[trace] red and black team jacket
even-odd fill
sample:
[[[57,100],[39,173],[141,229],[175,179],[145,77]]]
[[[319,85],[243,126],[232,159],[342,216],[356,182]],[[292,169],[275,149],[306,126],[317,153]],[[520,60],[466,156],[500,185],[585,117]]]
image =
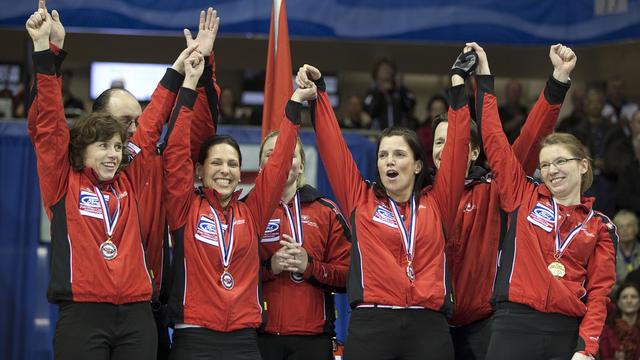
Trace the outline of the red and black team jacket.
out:
[[[546,267],[555,260],[555,236],[549,214],[553,211],[552,194],[544,184],[537,184],[526,175],[508,143],[500,124],[494,92],[492,76],[480,76],[478,83],[479,95],[477,104],[481,109],[481,126],[484,146],[500,192],[501,208],[509,214],[507,231],[501,249],[493,297],[494,302],[513,302],[523,304],[545,313],[558,313],[568,316],[582,318],[579,328],[578,346],[576,350],[592,355],[597,354],[599,337],[606,317],[610,291],[615,281],[615,258],[617,238],[615,225],[603,214],[596,212],[577,233],[564,252],[560,260],[566,269],[566,276],[556,279]],[[566,238],[569,232],[586,219],[592,210],[592,198],[581,198],[581,204],[574,206],[559,206],[558,228],[562,237]]]
[[[179,92],[176,105],[171,116],[172,132],[163,155],[166,183],[165,191],[168,221],[175,241],[172,286],[169,302],[169,316],[172,324],[187,324],[205,327],[215,331],[228,332],[245,328],[258,328],[262,322],[261,294],[259,290],[260,268],[258,248],[259,236],[263,234],[271,215],[277,207],[288,175],[300,120],[301,104],[290,101],[286,109],[286,119],[281,122],[279,138],[275,149],[268,162],[256,179],[256,186],[244,202],[238,201],[239,191],[235,194],[225,209],[221,208],[214,190],[206,188],[194,193],[193,184],[193,166],[190,154],[189,135],[196,92],[183,88]],[[228,219],[233,215],[233,248],[228,271],[234,279],[234,286],[229,291],[222,286],[221,279],[224,269],[220,256],[219,237],[215,229],[213,209],[225,228],[229,229]]]
[[[284,271],[275,276],[271,271],[270,258],[280,247],[281,233],[293,234],[282,205],[277,208],[270,220],[266,230],[260,240],[260,251],[263,262],[263,292],[267,322],[264,331],[269,333],[283,335],[311,335],[325,333],[334,334],[335,309],[332,292],[344,292],[349,267],[350,233],[344,218],[335,204],[321,195],[316,189],[307,184],[298,190],[301,205],[302,223],[304,238],[303,245],[309,257],[309,262],[306,270],[301,278],[293,277],[291,273]],[[293,210],[293,201],[286,205]]]
[[[152,97],[152,101],[140,118],[138,130],[128,145],[131,163],[109,182],[99,182],[91,169],[87,168],[79,172],[73,170],[69,162],[69,130],[65,119],[59,78],[56,74],[57,59],[50,49],[33,54],[36,76],[34,96],[29,113],[29,133],[35,147],[43,202],[51,222],[52,251],[51,268],[51,278],[47,295],[50,302],[72,301],[81,302],[106,302],[118,304],[150,300],[152,292],[151,280],[145,260],[135,194],[143,187],[145,166],[149,156],[155,151],[155,143],[159,137],[162,120],[158,115],[170,96],[165,75]],[[118,249],[118,256],[111,260],[104,260],[99,247],[107,238],[95,186],[104,193],[111,215],[117,207],[116,195],[120,203],[120,216],[111,239]]]
[[[500,211],[498,190],[488,173],[480,167],[472,167],[465,183],[465,189],[456,215],[455,234],[447,240],[446,251],[449,262],[455,299],[454,313],[449,323],[456,326],[463,326],[488,317],[493,312],[490,303],[496,271],[496,266],[499,242],[506,226],[506,213]],[[550,77],[528,117],[519,136],[512,146],[515,155],[527,174],[533,173],[538,163],[537,147],[542,138],[552,132],[558,117],[561,106],[569,86]]]
[[[144,186],[138,194],[138,203],[143,239],[146,251],[147,263],[153,274],[154,289],[159,296],[162,303],[166,303],[169,289],[167,285],[169,277],[164,274],[169,271],[169,235],[166,222],[165,209],[162,193],[164,181],[162,159],[161,155],[167,140],[171,133],[171,129],[168,129],[163,140],[145,166],[145,179]],[[207,137],[212,136],[215,132],[218,116],[218,108],[219,88],[215,79],[215,65],[213,53],[207,59],[206,65],[197,87],[198,95],[194,108],[194,117],[191,123],[191,144],[196,150],[192,151],[192,159],[197,162],[198,149]],[[169,68],[165,76],[168,80],[170,94],[168,94],[167,101],[159,114],[163,121],[168,121],[178,91],[184,79],[183,75]]]
[[[323,82],[319,80],[319,91],[314,123],[319,151],[334,193],[343,212],[348,215],[352,234],[352,249],[348,288],[350,303],[354,307],[360,304],[426,308],[447,314],[451,312],[453,299],[445,254],[445,237],[452,233],[457,209],[462,194],[468,154],[470,117],[463,86],[452,87],[452,107],[449,111],[448,137],[442,159],[442,166],[435,178],[434,185],[421,191],[416,198],[417,218],[413,267],[416,280],[411,282],[405,271],[408,263],[400,231],[392,213],[386,194],[375,185],[363,180],[341,135],[339,127],[325,91]],[[409,226],[409,202],[398,206],[404,217],[405,226]]]

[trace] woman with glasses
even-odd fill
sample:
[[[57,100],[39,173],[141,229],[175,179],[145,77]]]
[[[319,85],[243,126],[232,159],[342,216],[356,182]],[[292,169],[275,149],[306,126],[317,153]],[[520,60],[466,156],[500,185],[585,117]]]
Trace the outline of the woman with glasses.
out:
[[[609,293],[615,281],[615,249],[617,238],[614,223],[604,215],[592,209],[593,199],[581,197],[592,183],[592,167],[583,145],[572,134],[554,133],[544,138],[540,145],[539,166],[543,183],[537,183],[527,177],[502,131],[493,84],[484,50],[473,42],[471,46],[479,55],[477,97],[478,111],[484,147],[500,193],[500,206],[508,215],[508,228],[502,242],[493,296],[495,310],[487,359],[592,359],[598,352],[598,341],[604,324]]]

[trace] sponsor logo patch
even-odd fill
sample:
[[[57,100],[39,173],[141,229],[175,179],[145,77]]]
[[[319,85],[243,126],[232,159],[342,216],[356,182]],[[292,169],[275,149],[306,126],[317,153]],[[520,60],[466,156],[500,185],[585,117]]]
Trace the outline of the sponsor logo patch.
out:
[[[552,209],[545,205],[541,203],[537,203],[531,213],[527,216],[527,220],[533,224],[541,228],[547,232],[551,232],[553,228],[554,218],[554,213]]]
[[[270,219],[266,229],[260,241],[262,243],[276,242],[280,240],[280,219]]]
[[[381,205],[379,205],[376,209],[373,216],[372,220],[381,224],[383,224],[392,228],[397,228],[397,224],[393,214],[391,210]]]
[[[195,235],[195,239],[213,246],[219,246],[217,233],[214,221],[204,216],[201,216],[198,222],[196,229]],[[227,226],[226,224],[222,224],[223,231],[226,230]]]
[[[81,190],[80,194],[78,207],[81,215],[87,216],[99,219],[103,219],[103,215],[100,206],[98,198],[96,194],[90,191],[86,190]],[[108,203],[109,199],[109,195],[105,194],[105,199]]]

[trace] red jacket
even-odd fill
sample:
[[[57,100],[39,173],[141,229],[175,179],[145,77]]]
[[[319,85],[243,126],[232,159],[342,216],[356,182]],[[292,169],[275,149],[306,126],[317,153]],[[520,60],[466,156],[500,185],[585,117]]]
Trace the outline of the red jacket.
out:
[[[280,247],[281,233],[293,234],[288,224],[288,218],[282,206],[278,207],[269,221],[269,225],[260,240],[260,250],[263,261],[263,291],[267,322],[264,330],[269,333],[287,335],[311,335],[323,333],[334,334],[333,323],[335,319],[335,310],[332,291],[344,292],[348,270],[350,245],[349,240],[350,234],[344,218],[334,203],[324,197],[308,184],[298,191],[300,198],[303,229],[303,246],[307,252],[310,260],[302,280],[294,279],[291,273],[285,271],[275,276],[270,270],[270,258]],[[288,206],[293,207],[292,201]]]
[[[56,67],[56,58],[50,50],[34,53],[34,63],[36,70],[36,88],[33,93],[35,97],[31,105],[28,129],[35,147],[43,202],[51,221],[52,243],[51,277],[48,293],[48,301],[107,302],[117,304],[151,300],[151,281],[145,261],[136,202],[137,191],[143,186],[145,165],[149,154],[153,153],[162,123],[157,114],[164,105],[169,92],[161,82],[152,97],[152,101],[141,117],[139,130],[130,141],[130,164],[109,182],[99,182],[91,169],[87,168],[79,172],[73,170],[68,160],[69,134],[64,112],[59,78],[55,75]],[[105,195],[111,215],[116,211],[116,195],[120,201],[120,215],[113,234],[113,243],[118,247],[118,254],[113,260],[104,260],[99,247],[107,238],[94,185],[98,187]]]
[[[469,146],[469,114],[463,86],[453,88],[453,108],[449,110],[448,140],[444,150],[441,171],[436,175],[433,187],[424,188],[416,199],[417,220],[413,266],[416,280],[410,281],[406,270],[408,263],[399,228],[391,213],[389,201],[383,191],[378,190],[376,185],[363,180],[340,133],[340,129],[326,94],[320,84],[314,124],[317,135],[318,148],[329,179],[341,209],[349,216],[352,235],[352,252],[348,286],[350,302],[353,307],[359,304],[375,304],[408,307],[412,306],[450,313],[453,299],[451,293],[446,257],[444,252],[445,236],[452,233],[458,204],[462,193]],[[409,202],[398,205],[400,213],[409,214]],[[409,226],[409,216],[405,216],[405,226]]]
[[[145,169],[146,179],[138,197],[138,206],[141,222],[142,234],[145,246],[147,263],[152,271],[155,291],[160,297],[161,302],[166,303],[169,289],[166,284],[169,279],[163,275],[165,270],[169,271],[169,242],[164,203],[162,195],[164,179],[161,154],[172,130],[168,130],[165,135],[164,142],[158,146]],[[193,147],[199,148],[206,138],[215,134],[215,129],[218,117],[218,101],[219,89],[215,80],[215,61],[212,53],[198,84],[198,96],[194,108],[194,118],[191,124],[191,143]],[[182,83],[184,76],[169,68],[165,77],[166,88],[170,90],[164,106],[158,114],[164,122],[168,121],[178,91]],[[192,154],[192,159],[197,160],[197,149]]]
[[[493,302],[509,301],[524,304],[542,312],[555,313],[581,318],[577,350],[593,355],[598,353],[598,340],[604,324],[609,293],[615,281],[615,250],[617,238],[615,225],[604,215],[598,212],[592,213],[592,198],[582,198],[580,206],[559,206],[558,227],[562,237],[566,238],[569,232],[586,219],[590,214],[594,214],[577,233],[561,257],[561,262],[565,267],[567,275],[558,279],[553,276],[547,266],[554,261],[555,245],[554,231],[549,226],[548,214],[553,207],[551,202],[552,196],[545,184],[538,184],[528,179],[507,141],[500,124],[497,107],[491,81],[478,84],[483,87],[477,104],[481,107],[482,133],[485,149],[499,187],[501,208],[509,214],[509,225],[501,250],[498,272],[494,288]]]
[[[500,211],[498,190],[490,175],[480,167],[472,167],[467,178],[464,192],[457,212],[455,228],[458,232],[447,241],[446,250],[449,262],[455,299],[454,314],[448,323],[458,326],[466,325],[488,317],[493,312],[490,303],[496,271],[496,265],[499,243],[507,216]],[[528,175],[534,172],[538,162],[537,147],[541,139],[553,131],[563,101],[569,86],[550,78],[530,113],[520,134],[512,146],[514,153]]]
[[[287,115],[291,121],[281,121],[281,134],[268,163],[257,177],[255,188],[243,203],[238,201],[236,193],[225,209],[221,209],[214,191],[206,188],[194,194],[193,183],[193,167],[190,155],[189,134],[196,92],[182,88],[179,93],[177,102],[171,117],[173,132],[164,153],[164,167],[167,187],[165,191],[168,221],[175,240],[172,288],[169,303],[169,314],[172,324],[185,324],[201,326],[217,331],[228,332],[240,329],[259,327],[262,321],[261,295],[259,291],[259,269],[258,238],[264,231],[271,215],[277,206],[287,178],[295,145],[301,107],[298,103],[290,102],[287,106]],[[227,228],[230,215],[233,214],[233,247],[228,272],[235,282],[230,290],[224,288],[221,281],[224,274],[224,268],[220,258],[220,248],[218,234],[213,222],[216,217],[221,220],[223,229]]]

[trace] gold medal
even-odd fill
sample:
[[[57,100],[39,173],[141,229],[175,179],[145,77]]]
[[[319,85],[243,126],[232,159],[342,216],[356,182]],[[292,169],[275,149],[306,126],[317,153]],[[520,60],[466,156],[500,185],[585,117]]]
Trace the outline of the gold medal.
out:
[[[548,268],[552,275],[557,279],[563,278],[566,274],[565,267],[559,260],[555,260],[555,261],[549,264]]]

